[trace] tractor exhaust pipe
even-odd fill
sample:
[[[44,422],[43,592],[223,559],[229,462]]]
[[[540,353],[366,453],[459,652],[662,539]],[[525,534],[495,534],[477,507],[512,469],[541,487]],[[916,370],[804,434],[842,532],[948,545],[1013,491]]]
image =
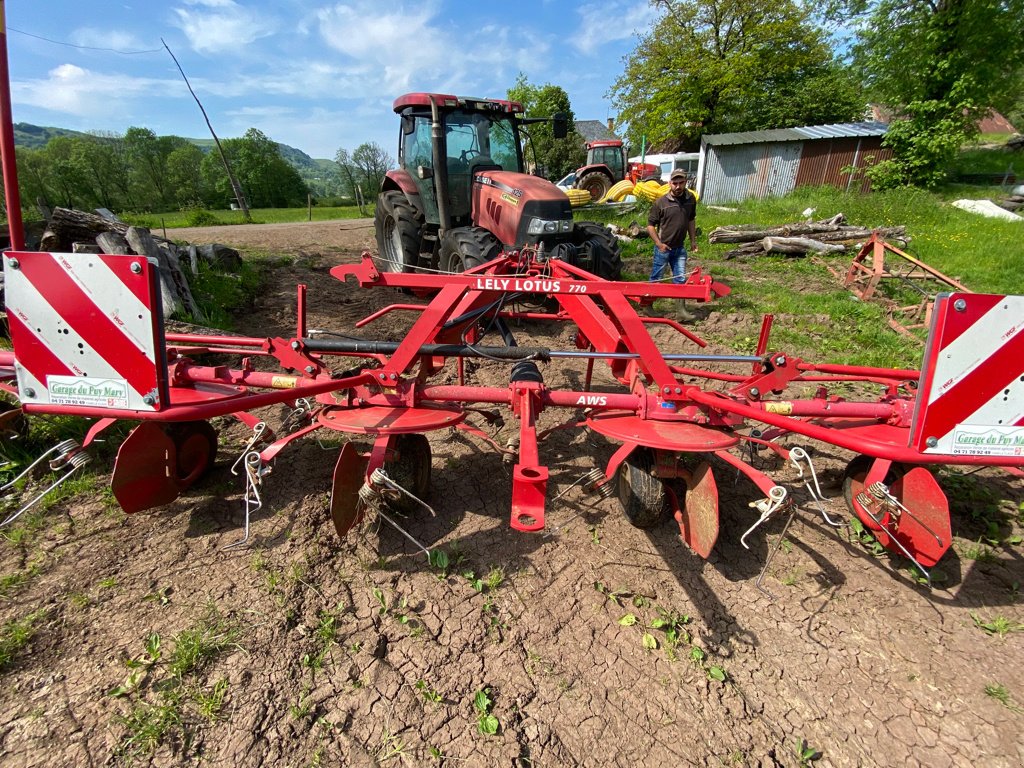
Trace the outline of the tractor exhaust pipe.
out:
[[[450,219],[448,209],[448,172],[446,159],[444,131],[435,97],[430,95],[432,125],[431,130],[435,186],[435,195],[437,202],[440,228],[439,235],[439,242],[450,227]]]

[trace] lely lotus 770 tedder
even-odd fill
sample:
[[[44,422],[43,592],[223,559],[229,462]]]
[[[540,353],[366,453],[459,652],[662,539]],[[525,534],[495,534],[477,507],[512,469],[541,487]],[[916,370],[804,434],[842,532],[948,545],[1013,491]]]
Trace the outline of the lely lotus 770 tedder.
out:
[[[705,557],[718,539],[718,495],[710,457],[741,470],[763,494],[752,529],[788,506],[790,493],[736,452],[743,445],[770,449],[810,471],[807,452],[775,443],[778,435],[800,435],[858,453],[848,468],[845,489],[848,506],[885,547],[913,560],[925,573],[951,545],[948,502],[926,465],[952,464],[1020,467],[1024,462],[1024,369],[1024,297],[965,294],[940,296],[922,371],[814,364],[767,348],[770,322],[765,322],[759,347],[753,355],[665,354],[647,331],[651,323],[668,323],[699,348],[700,337],[671,321],[639,316],[635,304],[664,296],[708,301],[728,290],[698,271],[682,286],[607,281],[532,249],[508,252],[459,276],[381,272],[367,253],[358,264],[335,267],[332,275],[365,288],[390,287],[433,295],[426,305],[392,305],[356,324],[361,327],[395,308],[419,313],[400,343],[306,333],[304,286],[298,289],[298,326],[292,338],[248,338],[170,334],[162,327],[157,267],[142,256],[8,252],[3,255],[13,352],[0,352],[0,386],[18,397],[24,414],[60,413],[96,418],[83,445],[57,445],[58,459],[73,471],[89,443],[118,418],[139,421],[118,452],[112,478],[113,493],[128,514],[169,503],[194,482],[214,461],[217,437],[208,419],[231,414],[253,427],[253,439],[237,463],[247,476],[247,508],[259,502],[261,481],[287,444],[322,429],[372,437],[368,455],[345,443],[335,469],[330,512],[342,536],[359,521],[366,506],[405,508],[428,495],[432,456],[425,432],[459,428],[514,456],[510,524],[523,532],[544,528],[548,473],[536,420],[546,408],[569,409],[564,426],[586,427],[622,444],[604,468],[589,473],[585,485],[618,499],[634,525],[653,526],[670,507],[684,541]],[[507,320],[520,317],[574,323],[574,349],[517,346]],[[463,421],[471,408],[484,404],[507,408],[518,425],[518,448],[506,448]],[[587,360],[585,383],[579,391],[548,388],[541,370],[575,357]],[[508,365],[508,386],[474,386],[462,365],[467,358],[483,358]],[[876,383],[881,392],[875,400],[853,402],[829,393],[830,385],[852,381]],[[289,431],[272,432],[253,412],[279,402],[294,407]],[[606,364],[622,391],[594,392],[590,386],[594,363]],[[558,311],[517,311],[517,301],[546,298]],[[238,356],[234,366],[201,364],[209,354]],[[687,491],[680,500],[663,481],[682,478]],[[432,383],[454,363],[458,384]],[[277,363],[277,371],[253,365],[258,356]],[[810,386],[810,396],[786,396],[787,390]],[[725,372],[737,365],[753,367],[750,374]]]

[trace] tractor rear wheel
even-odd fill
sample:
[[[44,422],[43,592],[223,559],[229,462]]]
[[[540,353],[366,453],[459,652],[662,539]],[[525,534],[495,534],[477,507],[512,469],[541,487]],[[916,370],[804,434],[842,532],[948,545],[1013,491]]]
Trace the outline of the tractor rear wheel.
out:
[[[605,197],[612,186],[612,179],[605,174],[599,171],[592,171],[585,174],[575,184],[575,188],[587,191],[591,195],[591,200],[595,202]]]
[[[571,263],[607,280],[617,280],[621,278],[622,264],[620,243],[605,226],[592,222],[575,222],[573,230],[573,242],[579,250],[576,259]]]
[[[501,245],[495,236],[485,229],[478,227],[461,227],[449,230],[442,239],[440,251],[440,262],[442,270],[451,273],[461,273],[494,259],[501,251]]]
[[[429,442],[424,434],[416,433],[395,435],[391,446],[395,452],[395,458],[385,462],[383,469],[393,481],[423,501],[429,491],[432,455]],[[390,504],[396,511],[407,515],[415,511],[419,505],[405,494],[399,494]]]
[[[668,515],[669,507],[667,490],[661,480],[653,475],[655,459],[652,449],[645,447],[638,447],[625,460],[618,469],[616,481],[618,497],[629,522],[636,527],[643,529],[651,528],[662,522]]]
[[[388,190],[378,196],[375,214],[375,230],[378,255],[374,260],[377,269],[383,272],[413,272],[418,264],[423,217],[400,190]]]

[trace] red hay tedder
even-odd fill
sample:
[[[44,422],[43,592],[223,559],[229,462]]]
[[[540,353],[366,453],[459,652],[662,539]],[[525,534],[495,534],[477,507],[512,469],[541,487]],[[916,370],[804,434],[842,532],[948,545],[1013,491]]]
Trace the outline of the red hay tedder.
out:
[[[715,457],[745,474],[763,494],[751,529],[794,507],[789,491],[743,458],[742,448],[767,449],[798,465],[813,497],[821,499],[806,450],[779,445],[777,437],[797,435],[853,451],[844,489],[848,507],[885,548],[910,559],[926,574],[950,547],[952,536],[947,499],[927,466],[937,464],[1000,466],[1019,473],[1024,457],[1024,297],[952,293],[938,297],[922,370],[898,370],[812,363],[769,348],[771,316],[766,317],[753,355],[703,354],[704,341],[674,321],[638,315],[637,308],[663,297],[708,302],[729,290],[698,270],[682,285],[608,281],[545,252],[543,244],[503,250],[497,257],[457,275],[378,270],[368,252],[356,265],[337,266],[332,275],[363,288],[400,288],[429,299],[428,303],[392,305],[357,323],[358,328],[395,309],[419,313],[400,343],[306,331],[305,286],[298,286],[298,325],[291,339],[173,334],[164,329],[157,266],[144,256],[26,252],[21,244],[9,101],[3,92],[3,157],[13,249],[2,254],[12,351],[0,351],[0,386],[21,404],[0,414],[0,432],[23,414],[69,414],[95,419],[82,445],[66,440],[49,451],[52,467],[72,472],[86,463],[89,443],[118,419],[138,422],[119,449],[111,480],[114,494],[127,514],[167,504],[192,485],[214,462],[218,439],[209,419],[230,414],[253,428],[252,439],[236,463],[246,478],[246,516],[260,504],[261,483],[279,453],[292,442],[323,429],[368,436],[374,441],[368,455],[346,442],[336,459],[330,508],[337,532],[345,536],[368,509],[410,509],[430,492],[431,450],[424,433],[451,428],[464,430],[514,458],[510,525],[530,533],[544,528],[549,471],[541,455],[538,415],[549,408],[567,409],[564,426],[586,427],[621,444],[606,466],[579,479],[587,489],[619,498],[631,523],[651,527],[671,508],[684,543],[706,558],[719,536],[719,498],[711,461]],[[508,321],[514,317],[573,323],[575,348],[518,347]],[[507,408],[518,427],[518,444],[503,447],[464,420],[469,410],[482,404]],[[586,379],[579,390],[549,388],[538,363],[585,359]],[[508,386],[474,386],[463,363],[472,357],[508,364]],[[698,351],[666,354],[647,328],[668,323]],[[288,428],[275,435],[253,412],[278,403],[294,409]],[[881,394],[868,401],[847,400],[829,390],[850,381],[877,385]],[[607,365],[620,391],[594,391],[590,385],[595,364]],[[665,481],[682,479],[686,489],[680,499]],[[437,384],[440,375],[454,369],[456,385]],[[210,354],[235,363],[203,365]]]

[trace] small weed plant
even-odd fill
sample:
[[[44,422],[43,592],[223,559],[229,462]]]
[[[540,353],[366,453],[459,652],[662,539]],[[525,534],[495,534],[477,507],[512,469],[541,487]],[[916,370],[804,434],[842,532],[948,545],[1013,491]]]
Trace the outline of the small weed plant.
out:
[[[498,718],[492,713],[493,707],[493,700],[490,698],[491,690],[488,686],[482,689],[477,690],[474,696],[473,705],[477,715],[477,729],[480,734],[485,735],[495,735],[498,731],[500,726]]]

